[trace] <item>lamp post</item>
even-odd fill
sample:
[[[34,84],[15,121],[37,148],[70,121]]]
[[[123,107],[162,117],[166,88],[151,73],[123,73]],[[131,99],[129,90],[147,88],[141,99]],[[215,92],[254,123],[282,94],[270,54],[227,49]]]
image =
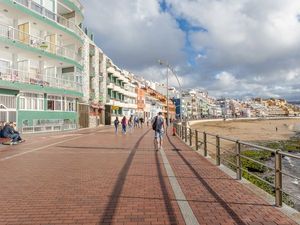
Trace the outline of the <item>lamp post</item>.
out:
[[[177,75],[173,68],[166,62],[162,61],[163,60],[158,60],[158,63],[161,65],[163,65],[167,67],[167,105],[169,100],[169,94],[168,90],[169,90],[168,84],[169,84],[168,72],[169,68],[170,70],[174,76],[175,76],[179,86],[180,96],[179,95],[180,103],[180,121],[182,125],[182,119],[183,115],[182,108],[183,101],[182,100],[182,87]],[[169,106],[168,104],[167,106],[167,117],[169,117]]]

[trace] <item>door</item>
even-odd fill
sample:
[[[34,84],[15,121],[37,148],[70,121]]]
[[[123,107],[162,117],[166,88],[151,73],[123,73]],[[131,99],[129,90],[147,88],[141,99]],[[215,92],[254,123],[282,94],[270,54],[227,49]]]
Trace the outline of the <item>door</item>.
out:
[[[30,64],[29,60],[21,60],[17,62],[17,64],[18,72],[13,74],[18,77],[14,78],[16,79],[19,78],[23,81],[28,82],[30,82],[30,78],[31,78],[29,71]]]
[[[11,78],[11,62],[4,60],[0,59],[0,80],[10,80]]]
[[[44,78],[46,81],[47,86],[50,86],[59,87],[58,79],[56,77],[57,74],[56,69],[55,67],[48,67],[44,69],[45,78],[44,76]]]
[[[111,113],[112,107],[110,105],[106,105],[105,108],[105,125],[111,125]]]
[[[50,41],[49,51],[54,54],[56,54],[57,37],[56,34],[51,34],[53,35],[49,35],[49,43]]]
[[[82,128],[88,128],[89,126],[89,105],[81,104],[79,104],[78,113],[79,111],[79,127]]]
[[[20,41],[24,43],[29,44],[30,37],[29,36],[29,22],[26,23],[18,25],[19,35],[18,34],[19,40]]]

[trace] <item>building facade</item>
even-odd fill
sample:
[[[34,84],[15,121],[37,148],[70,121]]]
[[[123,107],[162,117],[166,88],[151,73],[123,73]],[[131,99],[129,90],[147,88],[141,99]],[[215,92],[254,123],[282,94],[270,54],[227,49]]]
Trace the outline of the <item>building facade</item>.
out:
[[[107,90],[107,96],[105,106],[105,124],[110,125],[116,117],[120,117],[124,116],[129,117],[136,114],[137,110],[137,100],[136,85],[134,84],[133,75],[127,71],[119,69],[116,65],[114,65],[111,59],[107,58],[106,62],[107,74],[106,86]]]
[[[1,11],[0,14],[1,19],[0,30],[0,121],[9,121],[16,122],[19,129],[25,132],[33,132],[72,129],[76,128],[78,123],[78,102],[83,96],[83,91],[82,86],[83,82],[84,72],[82,53],[84,41],[84,34],[80,27],[83,20],[83,16],[82,7],[78,1],[72,0],[4,0],[0,2]]]

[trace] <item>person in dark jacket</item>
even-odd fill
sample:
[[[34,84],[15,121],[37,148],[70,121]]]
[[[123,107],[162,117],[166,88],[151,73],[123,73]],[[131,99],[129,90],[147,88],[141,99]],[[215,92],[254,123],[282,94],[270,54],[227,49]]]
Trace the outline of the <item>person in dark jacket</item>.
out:
[[[4,123],[3,122],[0,122],[0,138],[3,138],[2,129],[3,131]]]
[[[4,138],[9,138],[13,140],[11,141],[15,144],[19,143],[17,142],[22,142],[22,139],[17,131],[15,131],[14,127],[13,129],[13,125],[12,123],[10,124],[6,123],[2,130],[2,134]]]

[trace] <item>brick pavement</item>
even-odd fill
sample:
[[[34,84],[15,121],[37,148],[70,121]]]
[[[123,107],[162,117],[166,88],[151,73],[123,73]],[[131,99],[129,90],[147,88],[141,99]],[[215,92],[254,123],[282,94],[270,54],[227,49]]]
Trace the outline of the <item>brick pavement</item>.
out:
[[[26,143],[16,146],[1,146],[0,151],[0,224],[95,224],[104,225],[109,224],[127,225],[185,224],[165,171],[160,153],[154,150],[153,145],[152,132],[140,129],[132,134],[114,136],[112,129],[103,128],[91,130],[79,131],[67,134],[60,134],[29,136]],[[187,147],[176,138],[170,137],[165,144],[165,151],[181,187],[200,224],[261,224],[295,224],[276,209],[257,197],[239,183],[232,179]]]

